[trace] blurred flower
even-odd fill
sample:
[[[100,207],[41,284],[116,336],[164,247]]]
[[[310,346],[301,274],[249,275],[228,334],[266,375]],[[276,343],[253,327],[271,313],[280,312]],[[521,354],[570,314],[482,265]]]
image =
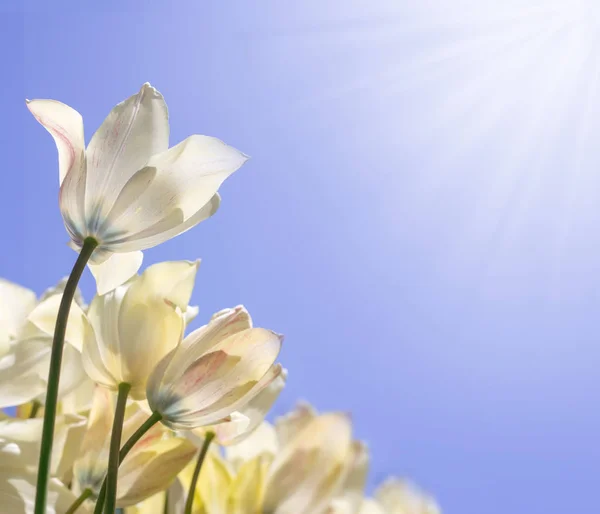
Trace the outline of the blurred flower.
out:
[[[19,420],[4,419],[0,424],[0,492],[2,512],[13,514],[30,514],[33,510],[35,496],[39,446],[39,435],[41,431],[41,419]],[[85,418],[77,417],[57,418],[55,446],[56,450],[51,467],[53,474],[69,475],[72,461],[77,452],[85,424]],[[49,482],[46,514],[63,514],[77,497],[57,478],[52,478]],[[84,507],[78,513],[85,514],[88,510]]]
[[[213,137],[193,135],[169,149],[169,125],[167,108],[162,95],[148,84],[144,84],[139,92],[116,106],[101,125],[85,148],[82,116],[69,106],[55,100],[35,100],[26,102],[34,117],[52,134],[58,150],[60,191],[59,200],[61,213],[74,248],[81,248],[86,237],[93,237],[99,244],[92,256],[92,269],[97,279],[101,294],[119,285],[136,273],[141,264],[140,250],[155,246],[191,228],[216,212],[220,201],[217,191],[224,180],[248,159],[245,155]]]
[[[63,478],[70,478],[71,469],[82,443],[86,429],[87,419],[82,416],[69,414],[57,417],[56,421],[54,442],[56,450],[52,455],[51,474],[56,477]],[[6,417],[0,421],[0,444],[16,443],[20,448],[19,456],[21,466],[35,471],[37,468],[43,420],[39,419],[19,419]]]
[[[125,382],[131,385],[130,395],[137,400],[145,399],[146,381],[156,364],[180,343],[185,327],[185,314],[191,296],[199,261],[162,262],[149,267],[140,275],[102,296],[97,295],[90,304],[88,318],[93,329],[86,330],[83,352],[83,365],[90,378],[97,383],[115,391],[120,383]]]
[[[151,409],[161,414],[163,423],[174,429],[189,429],[232,421],[234,416],[248,406],[249,402],[281,375],[282,367],[274,363],[281,348],[282,336],[261,328],[253,328],[249,314],[242,306],[219,312],[204,326],[188,335],[183,342],[162,360],[156,367],[148,381],[147,390],[148,403]]]
[[[330,413],[318,415],[308,407],[304,406],[287,417],[282,419],[277,426],[280,448],[271,466],[266,480],[263,510],[268,513],[281,514],[317,514],[325,512],[331,502],[341,491],[355,458],[350,418],[344,413]]]
[[[117,492],[117,506],[122,507],[133,505],[168,488],[170,484],[194,456],[196,452],[195,446],[185,438],[175,436],[164,426],[157,424],[148,431],[135,445],[119,467],[119,476]],[[74,476],[75,490],[81,492],[88,487],[97,496],[107,471],[111,430],[115,403],[115,395],[106,389],[96,388],[93,405],[90,415],[87,432],[85,436],[80,454],[74,465]],[[146,419],[148,415],[133,401],[127,407],[123,431],[123,441],[127,440]]]
[[[3,345],[4,351],[0,356],[0,408],[20,405],[33,400],[44,402],[53,336],[59,306],[64,286],[64,280],[44,293],[42,300],[38,303],[34,292],[5,281],[0,281],[0,310],[3,314],[2,326],[5,334],[9,334]],[[64,397],[86,380],[81,361],[81,350],[85,321],[85,315],[78,302],[74,302],[71,306],[70,317],[66,335],[67,344],[64,349],[62,367],[62,378],[59,389],[59,396]]]
[[[366,499],[363,504],[359,514],[440,514],[441,511],[435,500],[421,491],[409,482],[400,480],[395,478],[388,478],[375,492],[374,499]]]

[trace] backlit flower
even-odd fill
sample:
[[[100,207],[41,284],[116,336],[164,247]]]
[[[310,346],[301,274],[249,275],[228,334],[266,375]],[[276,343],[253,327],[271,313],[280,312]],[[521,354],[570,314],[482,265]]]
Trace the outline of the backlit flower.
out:
[[[159,263],[149,267],[140,275],[102,296],[98,295],[91,302],[88,313],[91,328],[86,331],[82,357],[85,369],[91,379],[103,386],[115,391],[122,382],[131,384],[131,397],[141,401],[145,396],[146,382],[155,365],[167,354],[180,343],[186,323],[185,315],[191,295],[199,262],[177,261]]]
[[[230,421],[233,414],[243,410],[249,402],[281,375],[282,367],[274,363],[281,349],[282,336],[263,328],[253,328],[248,312],[242,306],[220,312],[206,325],[189,334],[182,343],[163,359],[156,367],[148,381],[147,392],[148,402],[151,409],[161,414],[163,423],[175,429],[189,429]]]
[[[212,136],[193,135],[169,149],[169,125],[167,108],[162,95],[148,84],[144,84],[139,92],[119,104],[113,109],[85,147],[82,115],[69,106],[54,100],[34,100],[27,103],[29,109],[37,120],[50,132],[58,148],[60,189],[59,200],[61,213],[74,248],[80,248],[87,237],[93,237],[99,244],[92,256],[92,265],[106,263],[110,271],[100,267],[92,268],[104,292],[124,282],[138,270],[141,264],[141,256],[135,252],[155,246],[191,228],[216,212],[220,201],[217,191],[224,180],[248,159],[245,155]]]

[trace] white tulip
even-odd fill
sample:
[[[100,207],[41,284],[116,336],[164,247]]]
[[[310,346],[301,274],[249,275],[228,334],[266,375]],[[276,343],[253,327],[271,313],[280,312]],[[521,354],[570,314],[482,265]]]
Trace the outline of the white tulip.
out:
[[[150,408],[162,415],[162,422],[174,429],[189,429],[231,421],[233,414],[241,411],[260,393],[282,374],[282,367],[274,363],[281,348],[282,336],[261,328],[252,328],[249,314],[242,306],[219,313],[206,325],[188,335],[183,342],[162,360],[156,367],[148,381],[147,395]]]
[[[82,355],[84,368],[91,379],[98,384],[113,390],[117,389],[120,383],[128,383],[131,387],[130,396],[137,400],[145,399],[146,381],[157,363],[180,343],[185,327],[185,314],[191,296],[199,261],[162,262],[149,267],[140,275],[104,295],[95,297],[89,306],[88,317],[91,327],[86,330]]]
[[[82,116],[73,108],[54,100],[35,100],[26,102],[34,117],[52,134],[58,150],[60,191],[59,200],[61,213],[73,247],[79,249],[87,237],[93,238],[99,243],[91,258],[92,269],[98,281],[101,294],[119,285],[136,273],[141,264],[140,250],[155,246],[186,231],[215,213],[221,201],[217,191],[226,178],[244,164],[248,157],[214,137],[193,135],[169,149],[169,125],[167,108],[162,95],[148,84],[144,84],[139,92],[117,105],[94,134],[86,149]]]

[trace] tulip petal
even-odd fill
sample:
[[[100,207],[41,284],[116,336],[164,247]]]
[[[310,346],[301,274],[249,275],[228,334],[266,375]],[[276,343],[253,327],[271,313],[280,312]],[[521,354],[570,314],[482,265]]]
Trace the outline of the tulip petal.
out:
[[[343,482],[346,463],[351,451],[351,423],[346,415],[337,412],[314,417],[278,454],[270,468],[266,488],[266,495],[263,509],[268,512],[287,513],[321,513],[340,490]]]
[[[187,368],[196,360],[227,338],[236,333],[252,328],[252,321],[248,312],[242,305],[231,309],[225,309],[215,314],[209,323],[189,334],[181,344],[181,349],[173,356],[173,360],[165,370],[163,381],[170,382],[178,377],[183,369]]]
[[[59,309],[62,298],[62,294],[55,294],[40,302],[28,316],[28,320],[32,323],[45,334],[49,336],[53,336]],[[86,316],[79,305],[75,302],[71,302],[69,317],[66,330],[65,340],[81,352],[83,343],[84,331],[84,327],[88,322]]]
[[[77,111],[63,103],[53,100],[40,99],[27,102],[27,107],[40,124],[52,135],[57,147],[59,158],[59,179],[61,185],[69,172],[73,169],[79,170],[83,164],[85,157],[84,129],[82,117]]]
[[[0,494],[3,512],[14,514],[29,514],[33,512],[35,500],[37,472],[22,469],[0,468]],[[61,514],[67,511],[77,497],[57,479],[50,479],[48,487],[46,514]],[[89,512],[85,505],[78,508],[78,514],[85,514]]]
[[[312,406],[305,402],[299,402],[295,409],[287,414],[278,418],[275,423],[275,427],[277,434],[278,441],[281,446],[285,446],[318,415]]]
[[[236,444],[225,447],[225,453],[228,460],[238,467],[243,463],[260,456],[260,457],[272,459],[276,455],[278,448],[278,443],[276,433],[274,428],[269,422],[263,422],[246,438]]]
[[[138,93],[115,106],[91,139],[87,149],[88,170],[85,212],[88,228],[93,232],[104,221],[120,192],[131,177],[146,164],[152,155],[162,152],[168,149],[169,129],[167,107],[161,94],[149,84],[144,84]]]
[[[283,389],[287,378],[287,370],[283,369],[279,364],[271,368],[270,373],[265,376],[261,382],[270,381],[260,392],[241,409],[241,414],[249,420],[245,425],[235,424],[230,428],[227,423],[218,425],[214,428],[220,445],[235,445],[247,438],[256,429],[263,423],[265,417],[272,407],[274,403]]]
[[[161,440],[154,444],[145,451],[138,451],[127,456],[121,465],[119,471],[120,478],[118,483],[117,498],[117,506],[122,507],[133,505],[167,488],[191,460],[196,453],[196,447],[184,438],[175,437],[169,439]]]
[[[96,281],[98,295],[103,295],[111,291],[124,283],[136,274],[141,266],[143,261],[143,254],[140,250],[134,252],[113,254],[101,264],[88,264],[90,270]]]
[[[115,250],[128,252],[130,248],[141,249],[158,244],[190,228],[213,213],[218,205],[218,199],[215,206],[215,195],[225,179],[243,165],[248,157],[214,137],[194,135],[190,137],[167,151],[152,157],[146,168],[139,171],[140,178],[134,187],[140,191],[139,198],[126,209],[118,208],[108,216],[106,225],[111,227],[112,235],[106,234],[105,238]]]
[[[191,297],[200,260],[195,261],[173,261],[161,262],[148,267],[132,285],[126,293],[122,308],[127,309],[137,303],[147,303],[151,301],[168,302],[178,307],[185,313]]]
[[[393,478],[388,478],[375,492],[374,497],[381,505],[385,511],[394,514],[438,514],[441,512],[434,499],[425,494],[409,482]]]
[[[50,349],[48,341],[41,339],[29,339],[29,340],[12,341],[9,352],[0,359],[0,408],[20,405],[36,398],[46,390],[46,382],[40,375],[40,370],[44,370],[44,366],[48,366]]]
[[[10,338],[16,338],[27,316],[35,306],[37,302],[36,294],[32,291],[19,285],[0,278],[0,341],[6,341]],[[0,356],[5,352],[0,351]],[[4,350],[8,348],[5,345]]]

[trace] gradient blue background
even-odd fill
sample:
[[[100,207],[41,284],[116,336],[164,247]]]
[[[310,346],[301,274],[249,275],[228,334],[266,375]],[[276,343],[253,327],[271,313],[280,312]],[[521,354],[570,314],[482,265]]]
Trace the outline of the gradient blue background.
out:
[[[598,45],[595,39],[584,55],[566,56],[561,31],[542,33],[514,1],[515,16],[488,14],[481,24],[468,2],[349,1],[171,2],[103,2],[100,8],[81,2],[3,2],[0,8],[0,154],[2,158],[0,189],[0,275],[40,292],[69,271],[76,255],[70,250],[57,206],[57,162],[53,141],[25,109],[24,98],[58,98],[84,114],[87,140],[112,106],[150,80],[165,96],[170,109],[173,143],[193,133],[214,134],[253,157],[222,187],[222,210],[197,228],[146,253],[146,264],[169,259],[203,259],[194,296],[203,320],[218,309],[244,302],[257,323],[287,335],[281,360],[290,370],[289,384],[274,410],[281,414],[302,397],[322,409],[351,411],[357,437],[368,440],[372,453],[371,488],[389,474],[407,476],[435,494],[447,514],[478,514],[591,512],[596,506],[600,451],[600,344],[598,333],[600,238],[598,115]],[[88,300],[94,290],[89,275],[82,282]]]

